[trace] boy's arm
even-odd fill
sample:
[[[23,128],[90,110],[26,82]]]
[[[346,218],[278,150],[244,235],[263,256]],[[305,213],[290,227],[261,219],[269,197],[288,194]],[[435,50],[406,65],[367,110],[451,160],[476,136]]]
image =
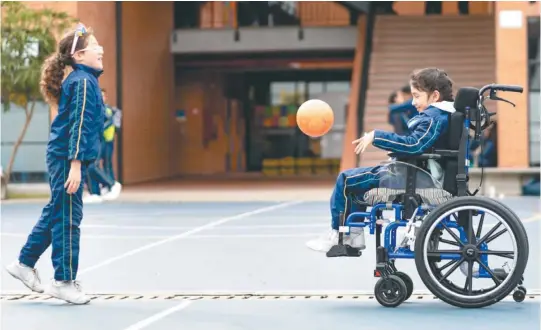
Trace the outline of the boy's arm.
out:
[[[431,147],[438,139],[445,125],[440,121],[436,121],[432,117],[419,123],[415,129],[409,134],[403,136],[395,133],[387,132],[380,130],[374,130],[374,136],[373,145],[381,149],[393,152],[408,154],[420,154]]]
[[[72,93],[69,116],[70,125],[69,144],[69,152],[68,156],[69,160],[76,160],[83,161],[88,159],[87,154],[92,147],[88,138],[88,134],[92,129],[89,118],[92,116],[91,111],[95,111],[97,105],[94,96],[96,93],[90,83],[87,79],[82,78],[72,83],[71,89]]]
[[[107,110],[106,112],[104,125],[104,129],[106,129],[112,125],[113,125],[113,118],[114,114],[111,114],[109,117],[107,114]]]
[[[413,106],[412,101],[411,99],[399,104],[393,104],[389,106],[389,109],[391,113],[398,112],[404,112],[410,110],[414,111],[414,113],[417,112],[417,109]]]

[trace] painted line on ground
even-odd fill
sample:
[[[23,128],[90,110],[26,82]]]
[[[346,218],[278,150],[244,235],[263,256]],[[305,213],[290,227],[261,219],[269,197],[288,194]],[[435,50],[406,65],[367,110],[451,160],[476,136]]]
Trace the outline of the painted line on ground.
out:
[[[188,307],[188,306],[192,304],[192,300],[186,300],[173,307],[167,309],[159,313],[153,315],[130,326],[124,330],[139,330],[143,329],[152,324],[174,313],[184,309]]]
[[[80,270],[78,275],[82,275],[91,271],[101,268],[114,262],[161,245],[187,237],[204,230],[210,229],[225,223],[263,213],[268,212],[302,203],[304,201],[293,201],[270,206],[223,218],[205,225],[197,227],[182,233],[159,241],[144,245],[140,247],[114,257],[105,260],[93,266]]]
[[[316,233],[288,234],[223,234],[195,235],[184,238],[187,239],[207,239],[236,238],[234,239],[243,238],[287,238],[306,237],[321,236],[321,232]],[[166,235],[149,235],[141,236],[119,235],[87,235],[83,234],[80,239],[109,239],[117,240],[119,239],[126,240],[163,239],[171,237]],[[28,233],[1,233],[1,236],[17,238],[28,238]]]
[[[80,228],[89,229],[110,229],[133,230],[156,230],[158,231],[163,230],[167,231],[180,230],[188,230],[194,228],[198,226],[143,226],[119,225],[97,224],[83,224]],[[240,226],[242,225],[230,226],[222,226],[221,229],[233,229],[237,230],[248,229],[278,229],[301,228],[315,228],[330,227],[330,221],[324,223],[310,224],[272,224],[252,225],[248,225]],[[184,219],[181,221],[185,221]]]

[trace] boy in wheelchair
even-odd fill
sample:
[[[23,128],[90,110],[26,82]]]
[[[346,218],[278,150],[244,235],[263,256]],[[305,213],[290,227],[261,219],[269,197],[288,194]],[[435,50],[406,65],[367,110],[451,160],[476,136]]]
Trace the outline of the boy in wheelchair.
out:
[[[444,71],[436,68],[425,68],[412,73],[410,79],[410,85],[413,98],[412,103],[420,113],[408,122],[408,132],[404,135],[379,130],[375,130],[352,142],[355,146],[355,154],[363,153],[369,145],[397,154],[397,158],[421,154],[432,148],[444,148],[444,144],[447,139],[447,130],[449,123],[449,114],[454,113],[453,98],[453,82]],[[339,174],[330,200],[331,216],[331,232],[322,238],[311,240],[306,243],[307,247],[318,252],[328,252],[330,248],[338,243],[340,213],[346,214],[354,207],[360,211],[364,211],[367,207],[355,205],[349,196],[354,195],[361,199],[365,192],[380,186],[380,181],[392,174],[389,166],[384,164],[373,167],[354,168],[343,171]],[[344,238],[344,243],[359,249],[365,249],[364,229],[360,227],[354,227],[348,236]],[[441,166],[435,161],[429,162],[427,169],[437,180],[444,176]]]

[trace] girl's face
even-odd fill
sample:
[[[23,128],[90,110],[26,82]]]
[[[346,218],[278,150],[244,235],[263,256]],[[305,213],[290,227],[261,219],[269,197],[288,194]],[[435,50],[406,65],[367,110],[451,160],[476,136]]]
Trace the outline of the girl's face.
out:
[[[426,92],[419,90],[414,87],[410,85],[412,93],[412,97],[413,99],[412,104],[419,112],[423,111],[430,105],[438,101],[440,96],[439,91],[435,91],[430,94]]]
[[[77,63],[81,64],[86,65],[95,69],[99,70],[103,70],[103,61],[102,63],[103,55],[103,47],[100,46],[96,38],[92,34],[88,40],[88,44],[84,49],[78,50],[74,56]]]

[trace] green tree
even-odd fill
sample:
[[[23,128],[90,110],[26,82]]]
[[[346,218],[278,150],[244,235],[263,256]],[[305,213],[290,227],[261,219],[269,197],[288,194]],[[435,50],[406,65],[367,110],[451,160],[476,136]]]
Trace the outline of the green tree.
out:
[[[7,183],[9,181],[16,155],[25,135],[33,116],[36,103],[42,101],[39,88],[39,84],[42,66],[46,58],[56,51],[56,38],[77,21],[64,12],[60,12],[47,9],[32,9],[19,2],[5,1],[1,3],[2,13],[1,33],[2,37],[1,50],[1,87],[3,111],[10,111],[13,105],[22,108],[25,113],[26,119],[18,138],[13,147],[7,168],[5,172]]]

